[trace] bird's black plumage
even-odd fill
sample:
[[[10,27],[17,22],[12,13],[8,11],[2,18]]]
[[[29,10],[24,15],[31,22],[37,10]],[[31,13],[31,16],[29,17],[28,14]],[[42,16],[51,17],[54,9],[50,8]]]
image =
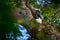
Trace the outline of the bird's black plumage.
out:
[[[40,11],[38,10],[36,10],[35,19],[41,18],[40,13]]]

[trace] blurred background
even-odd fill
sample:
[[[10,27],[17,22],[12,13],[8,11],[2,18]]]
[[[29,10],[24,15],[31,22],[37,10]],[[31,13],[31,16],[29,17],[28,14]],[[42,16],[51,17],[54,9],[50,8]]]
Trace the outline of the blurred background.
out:
[[[60,0],[0,0],[0,40],[60,40]],[[37,9],[39,9],[40,13],[41,14],[38,14],[43,16],[42,23],[42,24],[37,23],[33,16],[31,11],[33,11],[33,14],[36,14],[36,10]],[[31,10],[26,6],[26,2],[27,4],[31,9]],[[41,29],[42,27],[42,30],[38,31],[38,29]],[[35,9],[33,8],[37,8]]]

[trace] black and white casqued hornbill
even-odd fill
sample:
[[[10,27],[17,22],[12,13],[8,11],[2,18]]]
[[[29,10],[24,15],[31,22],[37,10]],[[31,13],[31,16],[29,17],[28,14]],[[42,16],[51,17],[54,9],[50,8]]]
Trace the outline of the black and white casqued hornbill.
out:
[[[35,18],[37,22],[41,24],[42,22],[42,16],[40,15],[40,11],[38,10],[36,10]]]

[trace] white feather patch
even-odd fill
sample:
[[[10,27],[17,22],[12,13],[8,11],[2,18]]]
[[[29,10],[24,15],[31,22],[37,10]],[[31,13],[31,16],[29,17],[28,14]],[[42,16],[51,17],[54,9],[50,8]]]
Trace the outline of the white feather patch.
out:
[[[42,23],[42,19],[40,18],[36,19],[36,23],[37,22],[41,24]]]

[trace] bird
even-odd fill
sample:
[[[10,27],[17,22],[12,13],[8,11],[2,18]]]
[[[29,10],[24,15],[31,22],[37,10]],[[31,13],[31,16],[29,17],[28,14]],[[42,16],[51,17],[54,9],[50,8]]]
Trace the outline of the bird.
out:
[[[41,24],[42,22],[42,16],[40,15],[40,11],[38,10],[36,10],[35,18],[36,22]]]

